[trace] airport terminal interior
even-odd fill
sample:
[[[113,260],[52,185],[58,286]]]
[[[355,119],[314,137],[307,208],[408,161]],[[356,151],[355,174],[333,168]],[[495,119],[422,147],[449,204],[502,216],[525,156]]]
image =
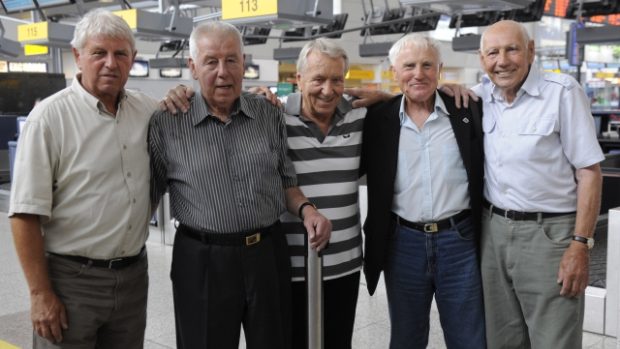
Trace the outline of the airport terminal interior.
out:
[[[243,88],[266,86],[283,101],[296,90],[295,63],[302,46],[308,41],[320,37],[332,38],[347,51],[350,64],[344,86],[399,92],[387,56],[390,45],[407,33],[418,32],[440,41],[443,66],[440,83],[457,83],[470,88],[480,82],[483,76],[477,52],[484,28],[502,19],[511,19],[524,23],[536,47],[536,66],[545,71],[569,74],[579,81],[589,99],[599,143],[606,157],[602,164],[603,178],[602,204],[595,235],[596,245],[591,254],[589,286],[586,290],[583,348],[620,348],[620,244],[620,0],[233,0],[0,0],[0,191],[0,349],[30,348],[32,344],[28,289],[15,252],[7,215],[14,160],[21,128],[35,103],[70,85],[77,71],[70,47],[74,26],[83,14],[96,7],[113,11],[127,21],[137,40],[137,55],[126,87],[144,92],[159,100],[171,88],[181,83],[198,88],[187,67],[189,35],[193,27],[203,22],[223,20],[235,25],[244,37],[245,68]],[[166,196],[151,223],[147,244],[150,282],[145,348],[176,348],[170,266],[175,227]],[[382,279],[375,295],[369,296],[362,276],[353,339],[353,348],[388,349],[390,328],[385,289]],[[432,306],[429,348],[445,348],[437,308]],[[366,206],[365,185],[360,185],[361,221],[365,216]],[[240,348],[246,348],[242,335]]]

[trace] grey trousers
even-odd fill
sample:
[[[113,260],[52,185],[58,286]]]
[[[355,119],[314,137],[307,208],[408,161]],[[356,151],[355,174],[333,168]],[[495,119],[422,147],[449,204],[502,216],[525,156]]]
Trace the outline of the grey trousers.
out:
[[[34,333],[33,347],[37,349],[78,348],[142,349],[146,324],[146,312],[148,285],[147,260],[146,254],[141,259],[129,266],[118,270],[97,268],[52,255],[48,256],[49,272],[54,290],[66,307],[69,328],[63,332],[63,341],[56,345]]]
[[[547,349],[552,348],[577,349],[582,347],[582,333],[584,309],[584,296],[569,298],[560,296],[561,287],[557,282],[560,261],[571,240],[575,222],[575,215],[570,215],[532,221],[513,221],[485,210],[483,214],[481,265],[485,310],[487,341],[488,348],[524,348]]]

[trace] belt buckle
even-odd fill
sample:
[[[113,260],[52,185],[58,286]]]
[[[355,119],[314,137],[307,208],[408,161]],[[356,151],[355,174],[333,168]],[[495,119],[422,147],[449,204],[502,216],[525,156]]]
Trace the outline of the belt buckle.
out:
[[[107,269],[111,269],[113,268],[113,264],[116,262],[120,261],[124,258],[115,258],[117,259],[112,259],[108,261],[108,264]]]
[[[438,228],[437,223],[425,223],[423,228],[424,232],[429,233],[434,233],[438,231]]]
[[[261,241],[261,236],[260,232],[258,232],[256,233],[245,237],[245,244],[246,246],[250,246],[256,244]]]

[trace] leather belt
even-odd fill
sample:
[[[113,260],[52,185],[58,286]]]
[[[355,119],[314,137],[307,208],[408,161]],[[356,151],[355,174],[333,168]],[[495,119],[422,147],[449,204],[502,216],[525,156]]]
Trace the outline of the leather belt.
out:
[[[485,200],[484,206],[495,214],[499,215],[511,220],[520,221],[525,221],[530,220],[535,221],[539,219],[539,217],[543,219],[562,216],[575,214],[575,212],[556,213],[540,212],[525,212],[510,210],[505,210],[497,207],[486,201]]]
[[[53,256],[58,257],[80,263],[80,264],[87,265],[99,268],[112,269],[121,269],[129,266],[133,264],[139,260],[146,255],[146,250],[144,246],[143,246],[139,253],[133,256],[110,259],[106,260],[98,259],[92,259],[87,257],[70,255],[59,254],[50,252],[47,252],[48,254]]]
[[[197,230],[181,223],[177,229],[177,233],[181,233],[188,237],[206,244],[229,246],[250,246],[259,243],[262,239],[270,234],[271,230],[280,223],[276,221],[273,225],[263,228],[246,232],[236,233],[216,233]]]
[[[428,233],[435,233],[452,227],[452,223],[457,224],[466,218],[470,216],[471,212],[468,208],[468,210],[464,210],[448,218],[434,222],[413,222],[406,220],[399,216],[393,213],[393,216],[397,224],[413,229],[421,231]]]

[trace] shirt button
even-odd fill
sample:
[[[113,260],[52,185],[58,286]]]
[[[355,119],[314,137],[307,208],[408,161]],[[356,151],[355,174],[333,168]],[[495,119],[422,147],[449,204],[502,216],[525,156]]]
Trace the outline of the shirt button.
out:
[[[128,230],[131,230],[132,229],[132,225],[129,225],[128,228]]]
[[[127,146],[123,144],[123,150],[126,150],[127,148]]]
[[[120,122],[120,120],[116,119],[116,124],[119,124]]]
[[[127,175],[128,178],[131,177],[131,172],[128,172]]]
[[[134,197],[132,201],[135,205],[136,202],[136,200]]]

